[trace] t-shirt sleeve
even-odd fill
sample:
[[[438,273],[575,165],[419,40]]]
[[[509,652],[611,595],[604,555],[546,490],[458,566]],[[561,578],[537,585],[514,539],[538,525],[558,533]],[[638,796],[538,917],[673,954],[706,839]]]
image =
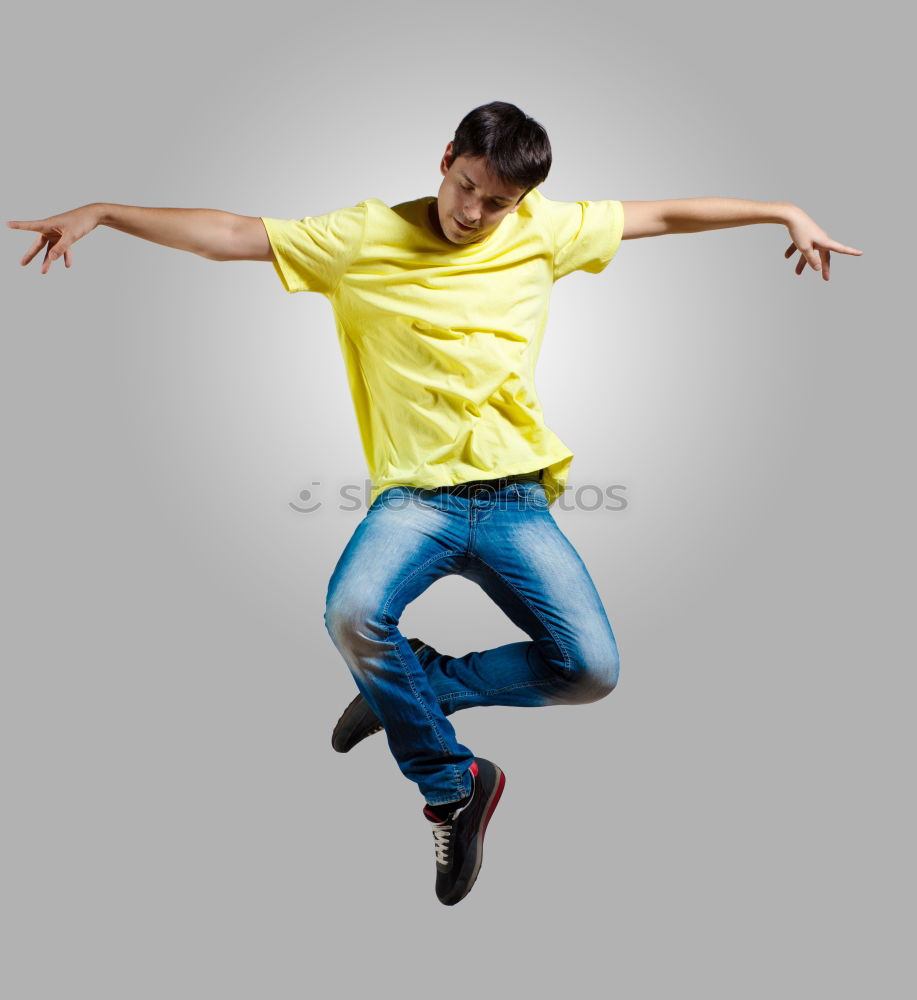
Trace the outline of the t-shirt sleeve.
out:
[[[613,258],[622,240],[624,219],[623,204],[618,200],[559,202],[544,199],[546,214],[554,242],[554,281],[577,270],[600,273]]]
[[[293,220],[289,220],[261,217],[274,255],[274,267],[287,292],[313,291],[328,294],[332,293],[359,252],[362,244],[366,218],[367,204],[363,202],[355,206],[334,211],[324,215]]]

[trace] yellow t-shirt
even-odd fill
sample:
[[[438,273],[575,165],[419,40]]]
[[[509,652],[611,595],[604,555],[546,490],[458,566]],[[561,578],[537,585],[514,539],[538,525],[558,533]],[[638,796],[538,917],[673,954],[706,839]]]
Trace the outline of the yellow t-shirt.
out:
[[[375,198],[325,215],[294,220],[262,218],[275,256],[275,268],[287,292],[318,291],[331,301],[372,486],[370,503],[385,489],[397,485],[430,488],[545,469],[543,484],[550,505],[563,493],[573,454],[545,424],[533,375],[545,328],[552,282],[576,270],[600,273],[616,253],[624,231],[621,201],[555,202],[533,189],[483,242],[463,246],[449,245],[433,230],[427,210],[435,198],[427,197],[390,207]]]

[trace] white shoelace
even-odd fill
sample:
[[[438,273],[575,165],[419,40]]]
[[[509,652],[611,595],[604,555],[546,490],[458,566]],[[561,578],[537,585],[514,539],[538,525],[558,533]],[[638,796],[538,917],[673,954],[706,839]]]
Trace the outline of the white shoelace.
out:
[[[453,829],[453,824],[449,821],[442,823],[434,824],[432,828],[433,832],[435,848],[436,860],[438,864],[446,864],[451,834]]]
[[[471,798],[467,803],[453,813],[451,818],[441,823],[434,823],[432,828],[433,832],[436,858],[437,863],[446,864],[450,841],[456,818],[470,804]]]

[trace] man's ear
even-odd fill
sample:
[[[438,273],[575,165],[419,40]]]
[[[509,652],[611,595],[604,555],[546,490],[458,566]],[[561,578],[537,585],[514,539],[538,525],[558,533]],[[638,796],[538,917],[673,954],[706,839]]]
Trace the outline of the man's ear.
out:
[[[451,140],[447,145],[445,152],[440,165],[441,174],[445,176],[450,168],[452,160],[452,152],[454,144]]]

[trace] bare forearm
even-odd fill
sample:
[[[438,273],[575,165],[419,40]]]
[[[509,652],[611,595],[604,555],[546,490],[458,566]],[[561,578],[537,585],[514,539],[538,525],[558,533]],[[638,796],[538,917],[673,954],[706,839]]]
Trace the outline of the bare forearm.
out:
[[[162,245],[190,252],[212,260],[226,260],[235,225],[239,217],[233,213],[210,209],[161,208],[120,205],[108,203],[98,203],[95,207],[98,213],[98,224]]]
[[[786,225],[798,208],[790,202],[767,202],[719,197],[702,197],[662,201],[657,203],[660,216],[664,220],[666,233],[690,233],[762,223],[774,223]]]

